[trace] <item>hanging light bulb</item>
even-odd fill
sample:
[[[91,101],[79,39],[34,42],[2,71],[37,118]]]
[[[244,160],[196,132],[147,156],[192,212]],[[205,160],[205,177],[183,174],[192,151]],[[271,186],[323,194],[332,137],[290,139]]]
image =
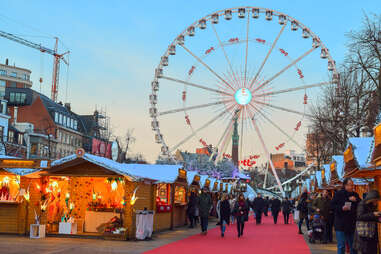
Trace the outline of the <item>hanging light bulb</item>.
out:
[[[111,184],[111,188],[114,192],[117,188],[118,186],[118,183],[115,181],[114,180]]]

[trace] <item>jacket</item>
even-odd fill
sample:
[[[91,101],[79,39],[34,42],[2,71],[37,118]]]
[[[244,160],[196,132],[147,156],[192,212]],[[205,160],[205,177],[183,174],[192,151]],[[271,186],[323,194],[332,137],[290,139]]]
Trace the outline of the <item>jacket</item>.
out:
[[[359,195],[354,192],[348,192],[344,189],[343,189],[336,192],[332,201],[332,208],[334,211],[335,218],[334,221],[334,226],[336,231],[342,231],[348,233],[352,233],[355,231],[356,217],[357,206],[360,200]],[[345,204],[345,202],[351,202],[351,209],[348,211],[343,211],[343,207]],[[353,196],[356,198],[356,202],[349,201],[349,197]]]
[[[207,193],[204,193],[200,194],[198,202],[199,208],[199,216],[204,218],[209,216],[209,212],[212,205],[212,200],[209,194]]]
[[[284,213],[288,214],[290,213],[292,209],[292,205],[290,201],[288,200],[283,200],[281,205],[282,207],[283,214]]]
[[[281,207],[281,203],[279,199],[275,199],[271,201],[271,211],[275,212],[279,212]]]
[[[197,205],[197,197],[192,193],[190,197],[189,198],[187,210],[188,215],[191,216],[195,216]]]
[[[298,201],[297,209],[300,213],[300,219],[305,219],[308,215],[308,206],[307,199],[303,197]]]
[[[355,233],[354,242],[354,248],[363,253],[376,253],[377,249],[378,241],[378,232],[377,227],[378,217],[376,217],[373,213],[378,209],[371,204],[366,204],[366,202],[365,201],[361,201],[358,206],[357,211],[357,221],[373,222],[372,224],[373,228],[374,226],[375,234],[373,238],[363,238],[358,236],[357,232]]]
[[[315,199],[312,204],[313,209],[314,209],[316,213],[317,208],[318,209],[320,210],[319,214],[323,217],[324,221],[328,221],[331,216],[333,216],[333,214],[331,212],[331,202],[330,198],[327,198],[321,197],[316,199]]]
[[[266,205],[265,204],[265,200],[262,198],[257,197],[253,200],[252,205],[253,210],[259,213],[263,211],[264,211]]]
[[[248,212],[249,208],[247,204],[246,200],[242,201],[237,201],[235,204],[233,212],[236,217],[242,217],[242,216],[246,217],[248,216]]]
[[[220,223],[222,224],[223,220],[224,221],[228,224],[230,223],[230,219],[231,211],[230,204],[228,200],[224,200],[220,202]]]

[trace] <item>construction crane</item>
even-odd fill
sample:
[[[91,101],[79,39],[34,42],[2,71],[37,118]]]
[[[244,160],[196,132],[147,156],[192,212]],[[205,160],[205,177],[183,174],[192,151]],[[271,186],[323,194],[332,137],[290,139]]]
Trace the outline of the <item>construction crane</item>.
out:
[[[66,55],[70,53],[70,51],[60,54],[56,53],[58,52],[58,43],[59,39],[55,36],[55,45],[54,50],[48,48],[36,43],[32,42],[29,41],[13,34],[2,31],[0,31],[0,36],[5,38],[19,43],[24,45],[38,50],[41,52],[49,54],[53,56],[54,56],[53,71],[52,78],[51,95],[51,99],[55,102],[57,102],[58,89],[59,81],[60,63],[61,59],[66,65],[69,65],[69,62],[63,57]]]

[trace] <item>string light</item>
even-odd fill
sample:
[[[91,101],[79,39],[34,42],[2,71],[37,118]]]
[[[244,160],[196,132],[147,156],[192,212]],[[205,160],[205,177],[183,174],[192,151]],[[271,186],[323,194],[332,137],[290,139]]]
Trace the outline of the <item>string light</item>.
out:
[[[115,181],[114,180],[111,184],[111,188],[114,192],[117,188],[118,186],[118,183]]]

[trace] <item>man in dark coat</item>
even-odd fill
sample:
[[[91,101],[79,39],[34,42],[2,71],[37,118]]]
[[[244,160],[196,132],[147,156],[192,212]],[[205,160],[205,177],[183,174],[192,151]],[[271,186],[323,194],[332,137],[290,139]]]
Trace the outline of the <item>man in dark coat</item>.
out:
[[[331,223],[333,215],[333,212],[331,208],[331,199],[327,190],[323,190],[322,195],[322,196],[314,200],[312,204],[313,209],[322,216],[322,219],[324,223],[324,242],[322,243],[332,242],[332,227]]]
[[[262,214],[263,211],[264,213],[265,205],[265,201],[261,196],[261,194],[258,194],[256,198],[253,200],[252,204],[252,208],[255,214],[256,222],[257,226],[259,224],[261,224]]]
[[[337,191],[332,201],[332,207],[334,211],[335,215],[335,219],[334,224],[336,232],[338,254],[344,254],[346,245],[347,243],[349,246],[351,254],[357,254],[353,247],[353,243],[356,221],[356,214],[358,203],[360,202],[360,198],[358,194],[353,191],[354,187],[353,181],[348,178],[343,180],[343,187],[341,190]]]
[[[189,228],[193,228],[194,226],[195,221],[195,217],[197,205],[197,199],[195,193],[192,191],[190,195],[188,203],[187,212],[188,218],[190,222],[190,224]]]
[[[226,229],[226,225],[228,225],[230,224],[231,206],[230,208],[229,198],[227,194],[224,194],[219,207],[220,219],[221,237],[224,237],[224,234]]]
[[[280,209],[281,209],[281,203],[279,199],[275,198],[274,198],[271,203],[271,210],[274,222],[274,224],[277,224],[277,221]]]
[[[270,203],[269,197],[267,197],[263,200],[265,201],[264,204],[264,208],[263,212],[266,217],[268,216],[269,203]]]
[[[284,224],[289,224],[289,216],[291,212],[292,206],[290,200],[286,197],[282,202],[281,207],[282,205],[282,211],[284,218]]]
[[[199,210],[199,214],[201,221],[201,228],[202,232],[201,234],[205,235],[207,234],[208,224],[208,218],[210,210],[212,205],[212,201],[211,197],[208,192],[208,188],[204,187],[206,188],[203,188],[198,200]]]

